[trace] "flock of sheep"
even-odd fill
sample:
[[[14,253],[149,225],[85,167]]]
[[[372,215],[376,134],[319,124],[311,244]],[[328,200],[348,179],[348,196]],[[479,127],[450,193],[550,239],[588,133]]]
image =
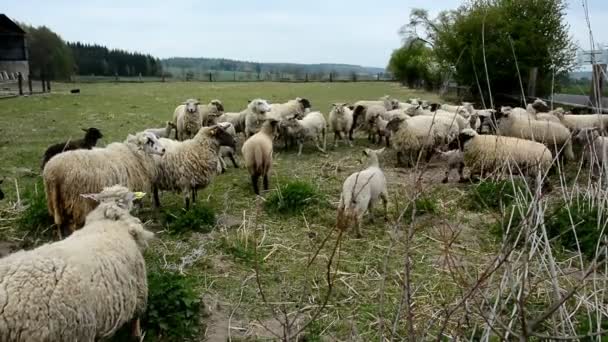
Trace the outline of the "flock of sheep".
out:
[[[154,206],[160,206],[159,191],[178,191],[182,193],[186,209],[195,201],[197,192],[209,185],[215,176],[225,171],[227,158],[238,168],[235,156],[240,133],[245,138],[241,150],[243,162],[250,175],[254,193],[259,194],[260,177],[266,191],[269,187],[269,174],[273,164],[273,148],[280,140],[288,147],[296,144],[300,156],[304,142],[312,141],[318,150],[325,154],[327,133],[333,132],[335,147],[340,142],[351,145],[355,131],[365,131],[371,143],[381,143],[387,147],[363,150],[369,161],[366,168],[347,177],[343,185],[337,212],[337,226],[342,229],[352,228],[360,237],[363,217],[381,199],[387,219],[388,196],[386,179],[379,163],[379,156],[389,148],[396,151],[397,162],[412,166],[437,154],[447,160],[446,183],[451,170],[457,168],[462,181],[465,167],[475,176],[505,171],[531,175],[549,171],[558,159],[574,160],[572,141],[580,141],[587,159],[605,166],[608,143],[602,135],[608,128],[608,115],[570,115],[559,109],[550,112],[545,102],[538,100],[524,108],[503,107],[499,110],[481,110],[466,102],[459,106],[431,104],[417,99],[404,102],[386,96],[376,100],[333,104],[327,117],[318,111],[311,111],[311,101],[300,97],[277,105],[262,99],[251,100],[243,111],[235,113],[225,112],[221,101],[214,100],[205,105],[191,98],[175,109],[173,119],[162,128],[145,130],[102,148],[94,147],[103,134],[96,128],[88,129],[84,138],[51,146],[43,156],[42,171],[48,208],[63,240],[47,244],[30,251],[20,251],[0,260],[0,341],[16,341],[95,340],[111,336],[125,323],[132,321],[134,335],[140,334],[138,317],[145,309],[147,297],[146,269],[142,253],[153,233],[145,230],[141,222],[130,214],[134,201],[143,196],[143,191],[152,193]]]

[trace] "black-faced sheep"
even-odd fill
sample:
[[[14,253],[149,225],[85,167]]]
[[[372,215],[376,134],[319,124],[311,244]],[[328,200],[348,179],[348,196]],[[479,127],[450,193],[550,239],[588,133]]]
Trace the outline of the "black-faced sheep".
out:
[[[43,169],[47,162],[54,156],[60,153],[67,151],[81,149],[90,149],[94,147],[99,139],[103,138],[102,133],[96,128],[83,129],[83,131],[86,132],[83,139],[71,140],[64,142],[52,145],[48,147],[43,156],[42,160],[41,169]]]
[[[273,159],[273,139],[278,127],[278,122],[275,118],[270,118],[263,123],[260,131],[246,140],[242,147],[242,153],[245,165],[250,175],[255,194],[259,196],[259,191],[258,182],[260,177],[263,177],[263,182],[264,190],[268,190],[269,186],[269,181],[268,177],[272,167]]]

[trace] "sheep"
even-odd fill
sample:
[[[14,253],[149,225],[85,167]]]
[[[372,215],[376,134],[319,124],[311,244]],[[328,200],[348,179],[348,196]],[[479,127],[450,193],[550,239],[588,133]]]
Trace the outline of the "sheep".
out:
[[[362,238],[361,227],[364,215],[368,210],[373,220],[373,205],[379,198],[383,201],[385,222],[388,220],[388,195],[386,178],[379,164],[378,156],[384,152],[385,148],[377,150],[365,149],[363,153],[368,157],[368,168],[350,175],[343,184],[340,200],[337,212],[337,227],[342,230],[348,229],[353,224],[357,238]]]
[[[467,102],[463,102],[462,105],[456,105],[442,104],[439,108],[439,109],[452,113],[457,113],[461,115],[463,115],[463,113],[472,114],[474,110],[472,104]]]
[[[16,252],[0,259],[0,341],[26,341],[31,342],[54,341],[85,341],[104,340],[114,335],[119,328],[130,321],[132,325],[134,337],[141,338],[138,317],[144,313],[147,303],[148,290],[146,266],[143,253],[154,234],[146,230],[138,219],[129,214],[133,200],[144,195],[131,193],[121,185],[105,188],[100,194],[85,194],[86,199],[101,202],[86,218],[86,225],[64,240],[45,244],[32,250]]]
[[[450,112],[443,110],[439,109],[433,112],[424,111],[421,115],[439,116],[444,117],[448,119],[452,122],[453,125],[457,125],[458,129],[461,130],[466,128],[470,128],[470,124],[469,121],[459,114]]]
[[[59,236],[66,236],[82,225],[87,214],[97,206],[94,202],[83,199],[80,194],[98,192],[107,186],[118,184],[123,185],[132,190],[138,190],[149,191],[158,172],[152,155],[161,155],[165,153],[165,149],[153,133],[141,132],[134,135],[129,135],[124,143],[113,143],[104,148],[97,148],[90,150],[77,150],[61,153],[50,160],[46,165],[42,174],[44,182],[48,210],[59,230]]]
[[[493,172],[512,171],[520,170],[523,174],[530,175],[535,175],[538,171],[541,175],[549,170],[552,164],[552,155],[548,148],[541,143],[519,138],[493,135],[480,135],[472,129],[465,129],[451,142],[448,148],[453,149],[457,148],[464,152],[464,162],[474,176],[483,176],[488,169]]]
[[[380,116],[384,116],[387,110],[384,106],[376,105],[370,105],[366,110],[364,115],[365,117],[364,125],[363,126],[367,129],[368,133],[368,141],[373,141],[375,133],[375,125],[376,117]]]
[[[386,147],[390,147],[390,141],[391,131],[387,129],[387,126],[389,121],[384,119],[383,119],[381,115],[379,115],[375,117],[374,126],[374,130],[378,137],[378,143],[382,143],[382,137],[385,137]],[[375,139],[374,137],[374,141],[375,143]]]
[[[387,128],[393,132],[393,146],[397,153],[397,160],[398,164],[403,164],[403,160],[404,154],[407,158],[406,165],[414,165],[420,153],[426,156],[426,162],[430,161],[432,155],[436,148],[443,146],[454,139],[458,134],[458,127],[448,118],[441,116],[434,116],[422,115],[405,120],[397,118],[388,123]]]
[[[223,158],[225,157],[229,157],[235,168],[239,168],[239,167],[235,159],[235,151],[234,147],[226,146],[220,146],[219,155],[219,159],[221,166],[221,173],[225,172],[226,167],[226,163]],[[229,134],[235,139],[235,144],[237,137],[236,132],[234,127],[231,123],[227,122],[218,123],[218,127],[222,128],[225,132]]]
[[[351,109],[344,103],[334,103],[331,110],[329,114],[329,118],[330,130],[334,132],[334,145],[337,149],[339,139],[343,139],[352,147],[352,141],[348,137],[348,133],[350,130],[353,123],[353,113]],[[342,136],[344,133],[344,139]]]
[[[563,125],[573,132],[588,128],[596,128],[603,132],[608,132],[608,115],[602,114],[567,114],[560,112],[555,112],[555,114],[560,120]]]
[[[157,138],[171,138],[171,134],[173,130],[177,130],[177,128],[173,122],[167,121],[164,128],[150,128],[145,130],[145,132],[150,132],[156,135]]]
[[[445,177],[442,179],[442,183],[449,183],[449,176],[450,172],[454,169],[458,169],[459,178],[459,182],[464,182],[465,180],[463,173],[465,164],[464,163],[464,155],[462,151],[457,149],[446,151],[435,150],[440,157],[441,159],[445,160],[447,165],[447,169],[445,173]]]
[[[260,176],[263,177],[263,182],[264,190],[268,190],[269,186],[268,176],[272,168],[273,156],[273,139],[276,132],[279,121],[273,118],[269,118],[263,123],[260,131],[247,139],[242,147],[242,153],[245,165],[251,177],[254,193],[259,196],[258,180]]]
[[[177,128],[176,131],[176,139],[180,141],[192,138],[197,133],[201,126],[202,121],[199,109],[200,101],[195,99],[189,99],[175,109],[173,117],[173,122]]]
[[[218,169],[220,145],[235,148],[235,141],[232,135],[217,126],[212,126],[201,128],[193,138],[182,142],[172,141],[163,138],[160,142],[167,146],[166,152],[162,156],[154,157],[158,171],[153,183],[154,206],[159,208],[160,204],[158,190],[176,190],[181,191],[184,201],[184,206],[187,211],[190,205],[190,199],[195,203],[198,190],[210,184]]]
[[[561,124],[561,121],[558,116],[550,112],[548,113],[538,113],[535,115],[537,121],[547,121],[556,123]]]
[[[201,122],[202,126],[208,126],[215,125],[217,118],[221,116],[224,112],[224,107],[222,102],[217,99],[213,99],[208,104],[204,105],[198,105],[198,110],[201,116]]]
[[[548,106],[546,102],[539,98],[538,98],[532,103],[527,105],[526,109],[528,112],[536,114],[537,113],[545,113],[550,111],[550,107]]]
[[[390,110],[397,109],[400,105],[399,101],[392,99],[387,95],[386,95],[377,100],[363,100],[355,102],[353,106],[353,124],[349,133],[349,139],[353,141],[353,136],[354,130],[357,126],[357,122],[359,117],[365,118],[368,107],[377,105],[378,106],[383,106],[386,110]]]
[[[220,116],[217,120],[218,123],[227,122],[231,123],[234,127],[236,133],[244,133],[246,137],[248,137],[256,133],[258,124],[263,121],[271,109],[271,107],[267,100],[259,98],[249,101],[247,107],[242,111],[238,113],[233,113],[227,112]]]
[[[308,99],[304,98],[297,97],[297,98],[290,100],[285,103],[274,103],[270,105],[271,109],[268,115],[278,121],[288,117],[296,116],[301,119],[311,108],[311,104]]]
[[[323,153],[325,153],[326,147],[326,139],[327,123],[323,114],[319,112],[310,112],[302,119],[297,119],[296,115],[283,120],[280,125],[283,128],[288,128],[291,134],[296,140],[298,144],[298,156],[300,156],[302,152],[303,144],[305,140],[313,140],[317,148]],[[323,147],[320,146],[321,138],[323,141]]]
[[[384,111],[382,114],[382,118],[390,122],[392,120],[396,118],[408,119],[411,117],[410,116],[406,114],[407,109],[403,109],[399,108],[400,109],[396,109],[388,111]]]
[[[561,124],[548,121],[540,121],[521,118],[514,116],[508,113],[497,113],[498,125],[498,131],[500,135],[515,137],[531,140],[543,143],[557,153],[563,148],[563,156],[568,160],[574,160],[574,154],[572,149],[571,138],[569,130]]]
[[[602,174],[606,174],[608,171],[608,137],[600,136],[599,128],[587,128],[574,132],[574,139],[582,143],[583,147],[585,161],[586,160],[592,169],[594,174],[596,177]]]
[[[47,162],[54,156],[60,153],[67,151],[79,149],[90,149],[96,146],[97,141],[103,137],[102,133],[96,128],[92,127],[87,129],[82,129],[85,133],[84,139],[72,140],[68,140],[68,141],[52,145],[48,147],[43,156],[41,166],[41,170],[43,170]]]

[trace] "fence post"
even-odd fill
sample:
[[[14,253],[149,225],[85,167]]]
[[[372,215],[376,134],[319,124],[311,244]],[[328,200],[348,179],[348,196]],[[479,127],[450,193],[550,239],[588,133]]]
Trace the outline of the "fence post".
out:
[[[209,82],[213,82],[213,79],[212,74],[210,71],[208,74],[209,78]]]
[[[33,94],[32,79],[31,74],[29,74],[28,77],[28,82],[29,94],[31,95]]]
[[[236,71],[233,71],[233,81],[236,81]]]
[[[43,93],[47,92],[46,91],[46,85],[44,77],[45,77],[44,74],[41,74],[42,90]]]
[[[18,79],[19,95],[22,96],[23,94],[23,77],[21,73],[19,71],[18,75]]]
[[[51,92],[51,82],[49,77],[46,81],[47,83],[47,91],[50,92]]]
[[[592,94],[590,98],[592,106],[596,108],[600,108],[602,103],[602,99],[604,86],[603,75],[603,71],[606,72],[606,64],[594,64],[593,66],[591,90],[590,94]]]
[[[329,77],[329,82],[333,82],[333,72],[330,72]]]
[[[534,67],[530,69],[527,97],[535,97],[536,95],[536,84],[538,72],[538,67]]]

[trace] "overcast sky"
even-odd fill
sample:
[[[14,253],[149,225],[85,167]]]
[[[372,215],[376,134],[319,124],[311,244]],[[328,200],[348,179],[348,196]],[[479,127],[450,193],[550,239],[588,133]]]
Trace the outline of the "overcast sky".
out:
[[[401,44],[397,30],[405,23],[412,8],[421,7],[430,10],[433,15],[442,9],[456,8],[462,1],[452,0],[309,0],[305,1],[277,0],[250,1],[246,0],[216,0],[210,1],[180,0],[165,1],[157,0],[88,1],[48,0],[1,0],[0,11],[14,19],[34,25],[47,25],[66,40],[97,43],[111,47],[143,52],[159,57],[183,56],[192,57],[221,57],[242,60],[267,62],[322,63],[343,63],[385,67],[392,50]],[[588,0],[592,26],[596,41],[608,43],[608,0]],[[581,0],[570,1],[568,19],[573,37],[588,49],[588,35]]]

